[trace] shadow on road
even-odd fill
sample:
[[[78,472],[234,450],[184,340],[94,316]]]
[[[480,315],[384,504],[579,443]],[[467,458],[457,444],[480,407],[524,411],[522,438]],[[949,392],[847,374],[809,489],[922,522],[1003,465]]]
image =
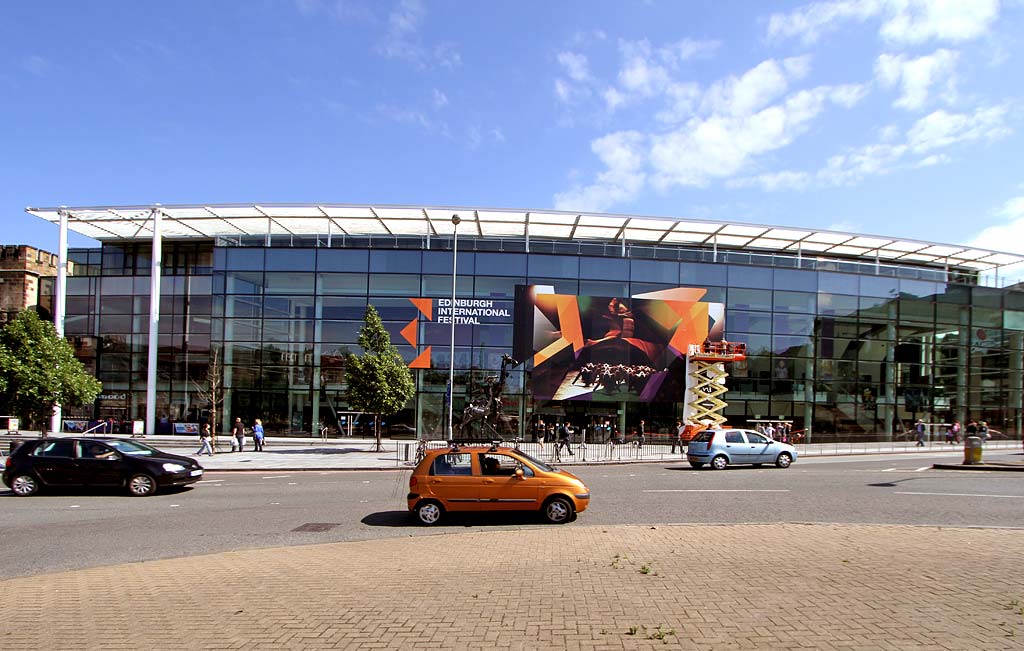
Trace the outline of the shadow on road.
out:
[[[508,512],[506,513],[445,513],[444,518],[436,527],[457,526],[481,526],[485,527],[498,526],[516,526],[526,524],[540,524],[540,515],[533,512]],[[418,523],[414,515],[408,511],[385,511],[370,514],[364,517],[360,522],[369,526],[386,527],[397,527],[423,529],[427,527]]]

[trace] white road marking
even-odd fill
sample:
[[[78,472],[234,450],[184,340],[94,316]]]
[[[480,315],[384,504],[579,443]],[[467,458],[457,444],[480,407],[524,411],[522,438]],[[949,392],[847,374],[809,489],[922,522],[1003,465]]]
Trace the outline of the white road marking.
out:
[[[365,480],[361,483],[366,484],[372,483],[368,480]]]
[[[917,492],[894,492],[895,494],[914,495],[943,496],[974,497],[1008,498],[1024,499],[1024,495],[1010,495],[988,494],[969,494],[947,493]]]
[[[715,492],[734,493],[744,493],[748,492],[763,493],[782,493],[791,492],[787,489],[651,489],[641,491],[644,493],[711,493]]]
[[[181,505],[177,504],[172,504],[168,506],[171,508],[178,507]]]
[[[290,477],[290,475],[277,475],[275,476],[264,476],[260,478],[262,479],[285,478]]]
[[[202,484],[207,483],[213,483],[222,482],[225,480],[221,479],[211,479],[207,480],[201,480],[196,483]]]
[[[69,508],[80,508],[80,505],[70,505]]]
[[[297,485],[297,482],[289,482],[288,485]]]
[[[921,467],[914,470],[914,472],[920,472],[931,469],[931,466],[924,466],[926,467]]]
[[[280,503],[278,502],[273,502],[269,504],[273,505],[280,505]]]
[[[887,468],[882,470],[881,472],[891,472],[896,470],[898,469],[894,467],[892,468]]]

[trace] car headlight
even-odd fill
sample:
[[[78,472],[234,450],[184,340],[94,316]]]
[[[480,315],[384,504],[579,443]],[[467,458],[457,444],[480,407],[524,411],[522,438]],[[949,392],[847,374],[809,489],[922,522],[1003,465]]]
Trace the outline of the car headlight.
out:
[[[163,470],[173,473],[182,472],[187,470],[186,466],[176,463],[163,463],[162,466]]]

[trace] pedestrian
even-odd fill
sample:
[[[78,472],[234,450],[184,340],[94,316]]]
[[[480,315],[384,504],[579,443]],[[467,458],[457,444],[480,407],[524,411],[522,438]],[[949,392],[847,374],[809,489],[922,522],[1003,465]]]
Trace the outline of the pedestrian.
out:
[[[635,434],[633,443],[636,447],[640,448],[644,445],[646,438],[646,428],[645,421],[641,419],[637,430]]]
[[[670,454],[674,454],[678,446],[681,453],[684,448],[682,441],[682,437],[684,432],[684,426],[681,420],[676,420],[675,432],[672,441],[672,445]]]
[[[204,423],[200,433],[200,437],[201,448],[195,453],[198,457],[205,453],[209,456],[213,456],[212,439],[212,434],[210,426],[208,423]]]
[[[951,428],[952,438],[951,443],[959,443],[960,441],[961,424],[958,420],[954,420]]]
[[[254,445],[254,451],[259,452],[264,451],[264,430],[261,419],[256,418],[252,430]]]
[[[924,447],[926,438],[926,426],[922,419],[918,419],[915,425],[916,439],[915,447]]]
[[[977,428],[977,436],[979,437],[984,441],[990,439],[991,435],[986,421],[979,421]]]
[[[965,437],[977,436],[978,432],[978,427],[977,423],[974,419],[970,419],[965,428]]]
[[[232,452],[236,451],[240,452],[244,450],[245,432],[245,428],[240,417],[236,417],[232,430]]]
[[[774,440],[775,430],[774,426],[770,422],[766,424],[763,434],[768,438]]]
[[[572,426],[567,423],[561,423],[559,429],[558,441],[556,448],[556,457],[560,456],[559,452],[563,447],[568,452],[570,456],[575,456],[571,449]]]

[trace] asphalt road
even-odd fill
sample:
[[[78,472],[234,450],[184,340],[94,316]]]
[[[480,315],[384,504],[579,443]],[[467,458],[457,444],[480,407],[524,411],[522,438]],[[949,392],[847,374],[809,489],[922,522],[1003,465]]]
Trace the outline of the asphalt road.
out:
[[[435,528],[416,527],[403,509],[409,471],[387,472],[289,472],[209,473],[204,481],[188,489],[148,498],[129,498],[115,492],[46,494],[30,498],[15,498],[9,491],[0,492],[0,578],[163,558],[181,557],[243,549],[434,534],[439,532],[540,526],[534,517],[461,517]],[[684,463],[581,467],[575,470],[588,484],[593,494],[591,506],[572,526],[624,524],[813,522],[820,523],[877,523],[965,527],[1024,527],[1024,473],[934,470],[930,464],[950,461],[948,456],[921,454],[801,459],[789,469],[734,467],[724,471],[694,470]],[[1019,453],[1005,458],[1020,460]]]

